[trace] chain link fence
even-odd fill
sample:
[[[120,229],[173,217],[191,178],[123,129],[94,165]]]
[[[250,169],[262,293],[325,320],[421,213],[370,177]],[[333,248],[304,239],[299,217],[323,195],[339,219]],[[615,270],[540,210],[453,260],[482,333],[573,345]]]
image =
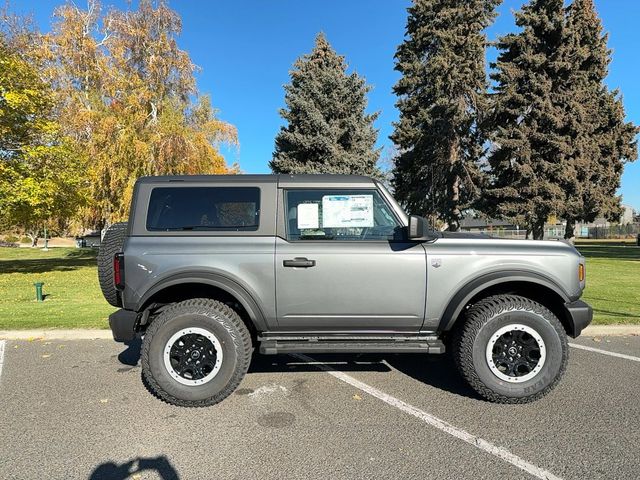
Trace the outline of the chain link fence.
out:
[[[638,234],[640,234],[640,224],[629,224],[625,225],[616,225],[604,226],[588,227],[588,238],[593,239],[608,239],[631,238],[637,238]]]
[[[602,239],[636,239],[640,232],[640,224],[628,224],[626,225],[618,225],[587,227],[576,227],[575,234],[577,238]],[[512,239],[526,239],[526,231],[523,229],[518,229],[495,227],[490,228],[476,229],[471,230],[471,231],[490,235],[494,237]],[[558,225],[545,227],[545,238],[551,239],[558,238],[564,238],[564,225]]]

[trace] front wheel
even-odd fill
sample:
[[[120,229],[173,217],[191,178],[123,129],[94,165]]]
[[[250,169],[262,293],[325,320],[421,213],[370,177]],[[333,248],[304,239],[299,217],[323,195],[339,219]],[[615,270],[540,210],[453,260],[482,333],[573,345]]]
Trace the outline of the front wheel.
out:
[[[541,398],[553,389],[565,372],[568,360],[568,346],[565,331],[556,316],[544,306],[527,298],[513,295],[497,295],[482,300],[467,310],[465,322],[458,331],[454,341],[454,358],[463,377],[472,388],[487,400],[500,403],[527,403]]]
[[[199,407],[212,405],[220,402],[235,390],[247,371],[251,359],[252,345],[249,332],[238,314],[223,303],[208,299],[193,299],[171,305],[152,322],[144,336],[141,359],[143,378],[154,393],[167,402],[178,406]]]

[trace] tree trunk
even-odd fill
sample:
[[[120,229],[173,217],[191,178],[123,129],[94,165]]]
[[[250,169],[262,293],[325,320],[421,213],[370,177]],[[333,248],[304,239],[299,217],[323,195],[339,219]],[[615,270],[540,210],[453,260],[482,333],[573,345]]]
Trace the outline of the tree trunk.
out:
[[[38,240],[39,238],[37,233],[27,232],[27,236],[31,239],[31,247],[34,248],[38,246]]]
[[[534,240],[543,240],[544,238],[544,221],[538,221],[532,225],[532,229],[533,237]]]
[[[453,206],[451,213],[452,217],[448,222],[449,226],[449,231],[458,231],[460,227],[461,213],[459,206],[460,194],[460,180],[459,176],[455,175],[451,187],[452,196],[451,199]]]
[[[459,230],[461,217],[460,204],[460,177],[455,173],[456,169],[456,165],[458,162],[458,141],[456,138],[451,144],[449,157],[450,167],[450,192],[451,196],[449,200],[451,205],[449,225],[449,230],[454,232]]]
[[[564,237],[566,239],[571,239],[575,237],[575,219],[567,219],[566,222]]]

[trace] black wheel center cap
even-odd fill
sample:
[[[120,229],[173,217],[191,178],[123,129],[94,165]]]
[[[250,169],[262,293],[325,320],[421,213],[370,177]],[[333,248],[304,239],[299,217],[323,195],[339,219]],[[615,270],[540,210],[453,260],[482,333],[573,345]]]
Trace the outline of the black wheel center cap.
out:
[[[517,354],[517,349],[514,347],[510,347],[508,350],[508,354],[511,356],[513,356]]]
[[[200,352],[196,350],[191,353],[191,358],[194,359],[198,359],[200,356]]]

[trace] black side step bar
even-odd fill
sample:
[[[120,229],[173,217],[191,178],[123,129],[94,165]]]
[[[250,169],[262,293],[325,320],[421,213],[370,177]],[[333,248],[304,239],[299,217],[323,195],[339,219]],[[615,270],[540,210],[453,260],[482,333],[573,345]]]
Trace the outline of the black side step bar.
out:
[[[445,352],[445,347],[442,341],[436,337],[341,337],[297,337],[261,337],[259,350],[261,354],[316,353],[423,353],[440,354]]]

